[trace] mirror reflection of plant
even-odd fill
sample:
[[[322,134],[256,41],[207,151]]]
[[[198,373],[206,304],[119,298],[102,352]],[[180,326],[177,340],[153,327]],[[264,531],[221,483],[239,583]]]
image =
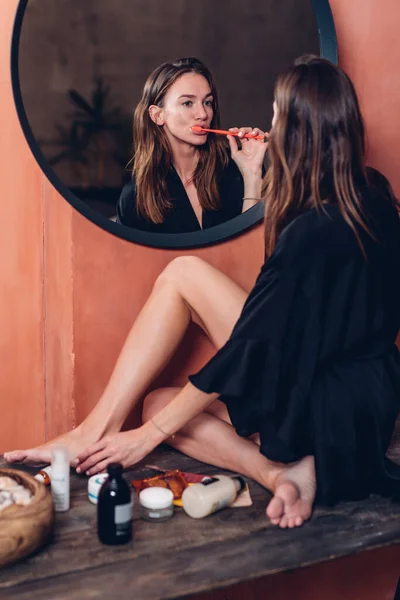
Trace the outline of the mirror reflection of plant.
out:
[[[131,178],[131,161],[133,150],[132,127],[132,116],[124,112],[121,116],[117,126],[112,135],[115,142],[115,148],[112,153],[112,156],[115,162],[120,166],[123,171],[123,178],[125,183]]]
[[[70,89],[68,92],[69,99],[76,108],[72,115],[73,119],[73,125],[85,133],[91,147],[95,149],[96,181],[97,186],[101,187],[104,185],[105,171],[105,165],[107,149],[111,141],[109,134],[118,130],[122,114],[121,108],[112,105],[110,94],[110,87],[104,84],[102,79],[98,78],[92,91],[90,101],[86,100],[83,96],[74,89]]]
[[[56,124],[56,128],[58,135],[57,139],[46,141],[41,141],[40,146],[46,145],[60,147],[61,151],[48,159],[50,165],[54,166],[63,161],[68,161],[74,174],[78,177],[81,187],[85,188],[89,187],[89,163],[87,153],[89,139],[86,131],[79,128],[74,121],[68,128],[60,124]]]

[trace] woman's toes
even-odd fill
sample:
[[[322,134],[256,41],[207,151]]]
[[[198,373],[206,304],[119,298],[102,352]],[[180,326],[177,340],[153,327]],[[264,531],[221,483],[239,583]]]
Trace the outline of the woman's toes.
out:
[[[11,463],[16,462],[14,463],[22,462],[25,460],[26,456],[26,451],[17,450],[16,451],[6,452],[3,456],[6,461],[6,462]]]
[[[5,460],[9,463],[28,464],[33,466],[37,465],[48,464],[51,460],[50,452],[46,449],[41,449],[19,450],[8,452],[3,455]]]
[[[284,514],[281,519],[279,525],[282,528],[287,528],[288,526],[289,520],[288,516]]]
[[[281,518],[284,511],[284,503],[282,499],[276,496],[274,496],[269,503],[266,512],[267,515],[270,519],[273,524],[278,524]]]

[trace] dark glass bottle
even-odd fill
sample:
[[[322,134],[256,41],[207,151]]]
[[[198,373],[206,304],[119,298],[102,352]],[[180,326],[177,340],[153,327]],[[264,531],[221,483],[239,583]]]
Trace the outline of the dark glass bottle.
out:
[[[122,465],[118,463],[114,463],[109,465],[107,469],[109,476],[102,486],[100,490],[98,498],[97,515],[98,537],[102,543],[110,545],[117,545],[129,542],[132,538],[132,506],[131,491],[129,486],[122,475]]]

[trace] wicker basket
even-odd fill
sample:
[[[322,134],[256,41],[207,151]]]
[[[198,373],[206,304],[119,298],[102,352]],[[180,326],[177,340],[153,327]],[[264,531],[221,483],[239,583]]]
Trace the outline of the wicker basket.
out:
[[[30,490],[33,495],[30,503],[24,506],[18,505],[12,505],[0,511],[0,567],[13,563],[27,556],[42,546],[48,538],[52,530],[54,522],[54,512],[52,499],[49,489],[25,472],[9,468],[0,468],[0,476],[9,476]]]

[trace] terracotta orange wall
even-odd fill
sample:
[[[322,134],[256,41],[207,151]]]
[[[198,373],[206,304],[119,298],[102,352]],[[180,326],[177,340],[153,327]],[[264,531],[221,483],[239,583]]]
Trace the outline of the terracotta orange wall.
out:
[[[399,600],[395,595],[399,574],[400,546],[393,546],[327,562],[293,571],[273,575],[253,581],[241,583],[221,590],[191,596],[189,600]]]
[[[340,65],[348,72],[354,83],[359,96],[366,124],[369,149],[368,158],[370,164],[378,168],[389,178],[398,196],[400,197],[400,83],[400,39],[399,34],[400,12],[400,2],[396,0],[330,0],[338,37],[339,57]]]
[[[44,389],[44,319],[42,285],[43,277],[43,178],[30,153],[16,117],[11,91],[9,68],[11,26],[15,11],[16,2],[12,0],[0,4],[0,201],[1,205],[0,270],[0,449],[21,444],[36,443],[44,438],[46,429]]]

